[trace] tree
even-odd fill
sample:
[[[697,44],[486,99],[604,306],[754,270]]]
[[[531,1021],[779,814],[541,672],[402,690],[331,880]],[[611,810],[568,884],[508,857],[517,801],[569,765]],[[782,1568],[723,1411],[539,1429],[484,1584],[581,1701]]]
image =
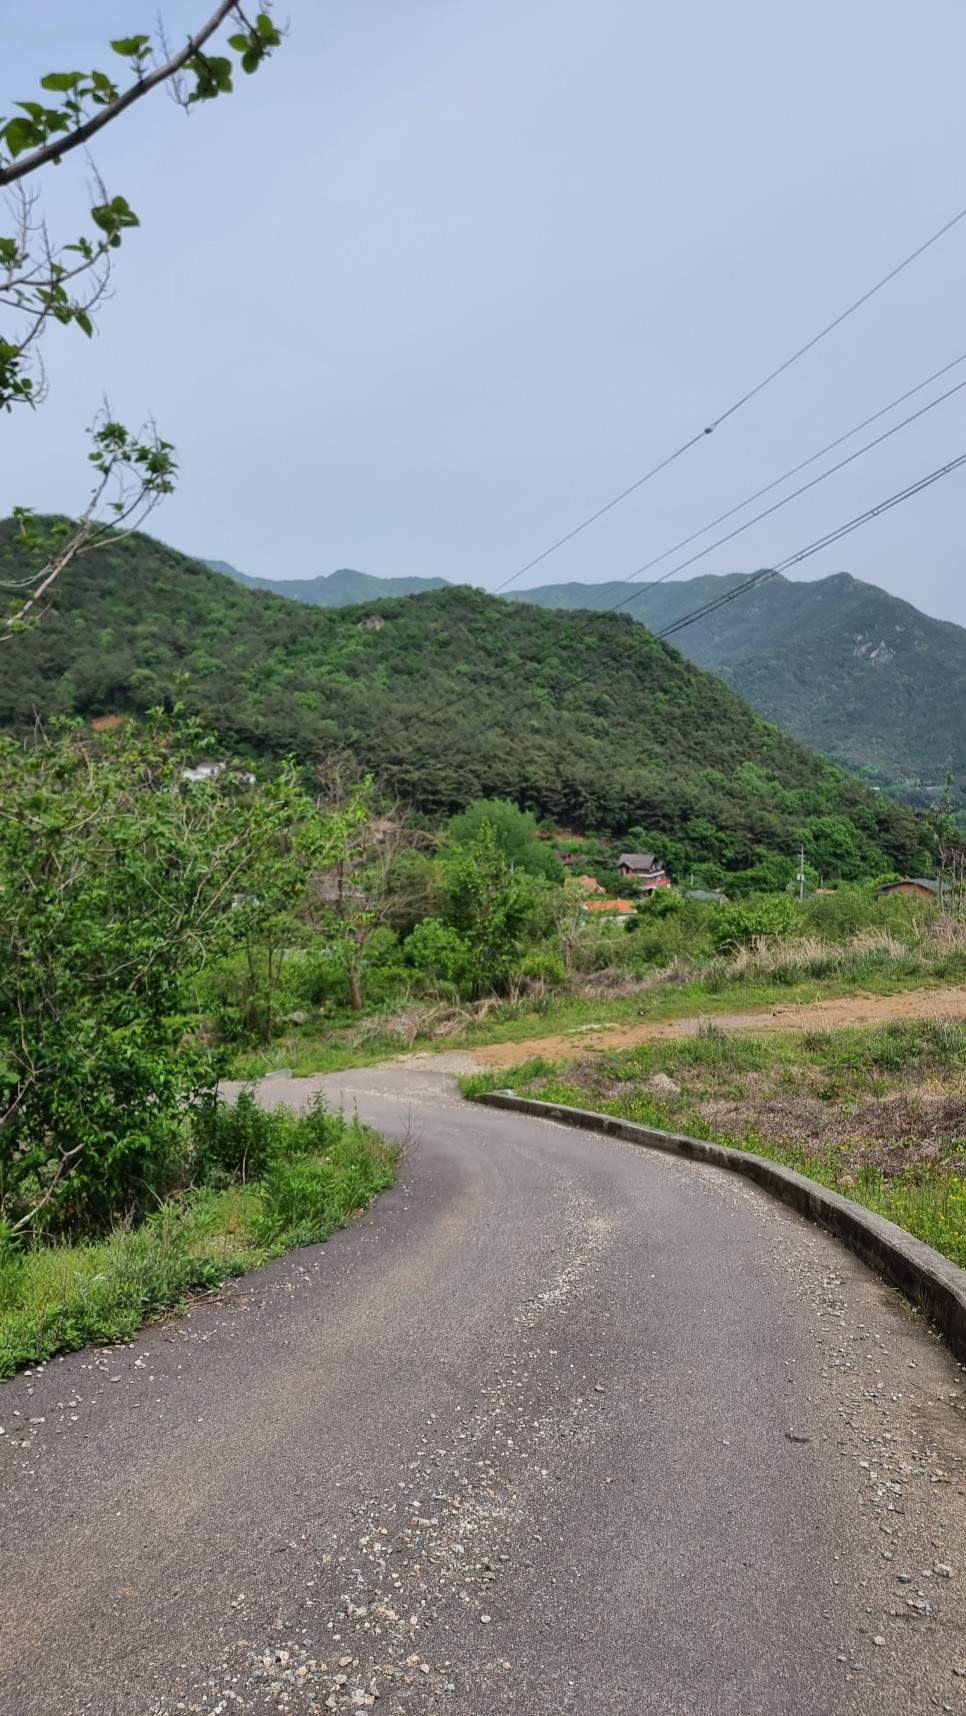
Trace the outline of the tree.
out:
[[[944,792],[930,806],[930,821],[935,839],[939,873],[939,898],[940,912],[948,912],[950,891],[954,899],[957,914],[961,911],[964,885],[966,881],[966,838],[958,825],[953,806],[954,776],[947,772]]]
[[[551,881],[562,882],[564,871],[552,845],[538,839],[536,817],[509,800],[480,798],[473,801],[464,812],[453,817],[448,824],[447,839],[452,846],[470,846],[477,840],[485,823],[493,829],[496,845],[509,863],[531,875],[543,877]]]
[[[7,188],[12,229],[0,235],[0,311],[7,313],[0,334],[0,407],[9,412],[17,405],[37,406],[47,385],[39,347],[51,324],[74,326],[90,338],[96,311],[108,290],[113,255],[139,219],[124,195],[110,195],[94,169],[95,192],[89,210],[91,228],[71,242],[53,242],[30,181],[75,150],[83,148],[151,92],[167,85],[185,111],[233,90],[234,61],[209,49],[212,40],[226,23],[235,26],[226,42],[244,73],[256,72],[282,39],[267,7],[251,19],[235,0],[224,0],[179,51],[170,52],[159,26],[157,43],[146,33],[113,40],[109,48],[127,67],[131,78],[123,90],[110,71],[54,71],[41,78],[41,98],[16,102],[13,116],[0,119],[0,189]],[[0,622],[0,642],[34,620],[68,564],[112,532],[133,530],[172,487],[176,470],[172,448],[151,425],[135,434],[113,421],[107,409],[93,428],[95,481],[87,506],[76,523],[43,530],[25,508],[16,509],[26,552],[22,576],[5,582],[8,612]]]
[[[403,908],[396,880],[403,854],[412,849],[413,837],[396,809],[389,813],[379,805],[371,776],[353,784],[346,760],[340,758],[325,771],[319,804],[338,820],[343,837],[325,862],[316,867],[309,884],[304,907],[305,920],[330,944],[346,978],[351,1008],[358,1013],[364,1009],[364,973],[367,951],[373,935]]]
[[[290,763],[263,787],[228,767],[209,783],[185,780],[182,768],[205,741],[196,725],[156,714],[139,730],[127,723],[97,735],[67,724],[24,745],[0,738],[0,1217],[16,1230],[97,1228],[161,1195],[187,1105],[215,1087],[217,1058],[190,1030],[197,1013],[196,981],[205,968],[242,944],[261,914],[287,892],[291,910],[305,879],[285,865],[285,849],[316,814]]]
[[[467,949],[467,974],[476,992],[488,988],[499,989],[506,983],[516,964],[529,922],[534,913],[539,883],[525,872],[514,871],[500,847],[494,827],[485,821],[476,837],[470,844],[457,846],[443,859],[449,918],[462,937]]]

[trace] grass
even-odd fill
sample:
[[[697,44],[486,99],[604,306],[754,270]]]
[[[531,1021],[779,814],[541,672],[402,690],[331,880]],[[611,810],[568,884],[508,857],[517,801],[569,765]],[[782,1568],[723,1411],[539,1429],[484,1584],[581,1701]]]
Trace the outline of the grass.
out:
[[[857,973],[797,978],[744,976],[723,980],[714,970],[708,978],[643,983],[633,994],[614,995],[613,1000],[565,993],[497,1002],[476,1022],[469,1007],[454,1008],[440,1026],[412,1027],[412,1011],[369,1019],[363,1028],[348,1025],[321,1038],[308,1028],[271,1045],[240,1052],[232,1063],[232,1078],[260,1078],[285,1066],[300,1079],[319,1073],[343,1073],[347,1067],[368,1066],[399,1054],[416,1054],[449,1048],[480,1048],[489,1043],[527,1042],[593,1026],[637,1024],[643,1018],[656,1022],[742,1012],[863,994],[894,995],[966,980],[966,964],[956,960],[956,967],[933,971],[911,962],[905,969],[871,963]],[[427,1017],[440,1012],[427,1006]]]
[[[516,1093],[611,1114],[663,1130],[676,1131],[775,1159],[884,1216],[966,1269],[966,1028],[950,1021],[897,1021],[871,1030],[813,1030],[783,1037],[726,1032],[712,1023],[697,1036],[593,1056],[565,1068],[538,1058],[513,1071]],[[508,1074],[499,1071],[462,1080],[467,1097],[505,1086]]]
[[[241,1099],[233,1111],[223,1104],[208,1111],[196,1137],[196,1167],[208,1182],[169,1201],[137,1228],[122,1228],[100,1240],[22,1248],[0,1245],[0,1378],[11,1377],[21,1366],[90,1344],[129,1340],[145,1322],[183,1306],[192,1294],[208,1290],[297,1246],[324,1240],[394,1181],[395,1151],[365,1127],[317,1109],[305,1116],[257,1111],[250,1099]]]

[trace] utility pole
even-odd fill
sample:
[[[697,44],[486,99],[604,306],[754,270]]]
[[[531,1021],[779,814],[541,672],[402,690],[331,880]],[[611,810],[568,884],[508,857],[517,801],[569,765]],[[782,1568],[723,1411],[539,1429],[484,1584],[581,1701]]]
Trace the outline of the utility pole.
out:
[[[800,863],[798,877],[800,902],[803,902],[804,894],[805,868],[805,862],[804,847],[802,842],[800,853]]]

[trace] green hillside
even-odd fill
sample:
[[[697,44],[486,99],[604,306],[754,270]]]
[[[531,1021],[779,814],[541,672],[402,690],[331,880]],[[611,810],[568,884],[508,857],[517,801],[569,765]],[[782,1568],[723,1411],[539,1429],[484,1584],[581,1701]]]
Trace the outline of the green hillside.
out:
[[[813,582],[797,582],[778,577],[681,633],[673,641],[689,659],[723,677],[736,692],[787,732],[879,786],[924,808],[932,801],[949,771],[966,784],[966,725],[959,714],[966,698],[966,629],[931,618],[879,588],[841,573]],[[605,609],[619,602],[623,611],[656,631],[743,581],[744,574],[703,576],[654,586],[571,582],[508,593],[506,599],[551,609]],[[441,580],[366,579],[362,573],[341,572],[307,581],[242,580],[304,602],[331,606],[447,586]],[[208,563],[241,578],[222,563]]]
[[[925,805],[943,785],[947,771],[966,782],[966,726],[961,715],[966,699],[966,629],[925,616],[909,603],[843,572],[811,583],[776,577],[678,634],[673,640],[690,659],[724,677],[739,694],[789,732],[873,782]],[[642,589],[625,609],[656,631],[743,581],[739,575],[701,577]],[[597,608],[616,603],[629,594],[628,586],[569,584],[522,592],[518,600],[555,608]]]
[[[100,549],[75,563],[39,626],[9,643],[0,662],[0,725],[23,730],[39,715],[141,712],[166,698],[181,697],[227,739],[253,754],[276,756],[292,750],[307,762],[333,747],[347,747],[394,791],[432,818],[443,818],[478,796],[506,796],[564,825],[620,834],[635,825],[674,841],[684,861],[748,868],[772,852],[788,858],[802,836],[815,863],[829,873],[867,873],[888,864],[907,871],[922,863],[920,826],[911,812],[867,790],[762,719],[715,677],[695,667],[625,616],[596,616],[577,632],[566,614],[510,603],[460,586],[378,604],[323,610],[252,590],[144,536]],[[15,554],[8,528],[0,533],[0,571]]]

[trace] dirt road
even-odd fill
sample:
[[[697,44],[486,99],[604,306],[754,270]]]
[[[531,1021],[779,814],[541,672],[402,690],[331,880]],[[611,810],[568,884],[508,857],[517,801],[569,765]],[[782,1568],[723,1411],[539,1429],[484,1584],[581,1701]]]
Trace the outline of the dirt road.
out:
[[[5,1577],[0,1622],[0,1708],[20,1716],[174,1716],[174,1712],[381,1712],[383,1716],[643,1716],[894,1716],[966,1709],[966,1459],[961,1372],[927,1330],[831,1239],[730,1176],[580,1132],[460,1104],[452,1074],[460,1057],[429,1057],[320,1080],[266,1080],[260,1100],[310,1101],[316,1088],[407,1143],[400,1181],[354,1228],[284,1259],[123,1348],[71,1355],[0,1389],[0,1548]]]
[[[895,1019],[938,1018],[966,1021],[966,985],[908,991],[892,995],[859,994],[824,1001],[776,1006],[772,1009],[713,1016],[714,1023],[726,1030],[792,1030],[810,1027],[870,1026]],[[473,1050],[475,1058],[486,1068],[515,1067],[539,1055],[551,1061],[576,1059],[595,1049],[630,1048],[643,1042],[697,1033],[702,1017],[693,1015],[684,1018],[625,1025],[583,1027],[570,1032],[482,1046]]]

